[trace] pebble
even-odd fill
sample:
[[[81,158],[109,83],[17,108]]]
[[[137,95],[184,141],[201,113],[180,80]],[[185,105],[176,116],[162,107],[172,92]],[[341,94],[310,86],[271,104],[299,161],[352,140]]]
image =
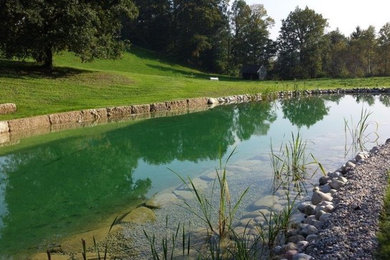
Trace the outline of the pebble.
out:
[[[307,224],[302,224],[304,225],[301,230],[301,234],[304,236],[307,236],[312,234],[316,234],[318,233],[318,229],[315,226]]]
[[[378,221],[382,207],[382,202],[387,185],[387,176],[382,173],[390,168],[390,140],[389,143],[383,146],[377,146],[372,149],[370,153],[358,153],[354,159],[345,164],[344,176],[333,176],[332,180],[329,184],[331,187],[330,193],[335,199],[335,204],[325,204],[324,201],[318,204],[319,214],[319,218],[323,228],[320,232],[321,236],[310,235],[305,238],[311,245],[305,249],[304,253],[310,255],[315,259],[373,259],[375,250],[377,247],[376,234],[379,229],[378,225]],[[314,221],[311,215],[305,222],[309,224]]]
[[[342,181],[338,179],[333,179],[330,184],[330,187],[333,189],[338,190],[343,186],[344,186],[345,183]]]
[[[328,173],[328,176],[331,178],[336,178],[342,176],[341,172],[337,171],[333,172]]]
[[[299,241],[296,245],[299,252],[303,252],[309,244],[309,242],[307,241]]]
[[[298,206],[298,210],[304,214],[307,215],[313,215],[315,213],[315,209],[316,207],[312,204],[309,202],[307,201],[302,203]]]
[[[324,193],[330,193],[331,188],[332,190],[331,186],[327,183],[321,186],[320,187],[320,191]]]
[[[324,222],[328,220],[331,216],[331,214],[329,213],[325,213],[321,215],[319,219],[320,222]]]
[[[286,252],[287,251],[292,250],[296,250],[298,249],[295,243],[291,242],[290,242],[286,244],[284,248]]]
[[[306,238],[306,240],[310,243],[318,239],[318,235],[314,234],[310,234],[312,235],[308,235]]]
[[[332,201],[333,199],[331,195],[327,193],[324,193],[320,191],[314,191],[312,197],[312,201],[311,199],[312,204],[316,205],[323,201]]]
[[[287,251],[285,255],[287,259],[293,259],[293,258],[297,253],[298,255],[298,251],[296,250],[291,250]]]
[[[351,161],[349,161],[346,163],[346,167],[351,168],[355,168],[356,166],[356,164]]]
[[[319,183],[320,185],[324,185],[327,184],[330,179],[329,176],[322,176],[321,178],[320,176]]]
[[[301,241],[304,241],[305,239],[306,238],[301,235],[293,235],[295,236],[288,237],[287,242],[299,243],[297,242]]]

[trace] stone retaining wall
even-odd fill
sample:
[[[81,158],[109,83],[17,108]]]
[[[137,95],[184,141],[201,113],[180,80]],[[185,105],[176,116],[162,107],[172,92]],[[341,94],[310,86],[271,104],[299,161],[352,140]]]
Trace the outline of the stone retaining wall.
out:
[[[292,91],[283,91],[266,94],[251,94],[239,95],[215,98],[202,97],[148,104],[124,106],[119,106],[95,109],[89,109],[78,111],[74,111],[17,119],[6,121],[0,121],[0,134],[11,133],[9,134],[24,135],[20,133],[42,132],[46,133],[48,128],[48,131],[72,128],[78,125],[82,126],[87,123],[96,123],[94,122],[104,123],[108,121],[117,121],[123,119],[127,119],[136,117],[140,115],[152,115],[155,113],[159,113],[175,111],[192,111],[201,109],[203,110],[218,105],[224,104],[248,102],[252,101],[271,100],[278,98],[287,98],[301,96],[306,96],[326,94],[352,94],[371,93],[373,94],[390,93],[390,88],[355,88],[353,89],[339,89]],[[39,128],[43,131],[38,131]]]

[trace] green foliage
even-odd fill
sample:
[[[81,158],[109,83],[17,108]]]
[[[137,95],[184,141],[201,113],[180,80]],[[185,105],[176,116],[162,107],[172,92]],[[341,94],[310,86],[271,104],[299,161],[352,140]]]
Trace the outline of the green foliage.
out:
[[[243,0],[237,0],[233,3],[232,10],[232,14],[231,21],[232,19],[234,33],[232,36],[232,45],[231,52],[234,66],[241,66],[244,64],[260,64],[268,67],[270,59],[274,54],[275,50],[273,45],[273,41],[269,39],[269,29],[274,23],[273,19],[267,15],[267,12],[263,5],[248,6]]]
[[[390,23],[386,23],[380,30],[379,32],[378,45],[378,51],[379,65],[378,63],[379,73],[382,75],[389,75],[390,73]]]
[[[278,39],[279,53],[277,67],[280,77],[284,79],[301,78],[314,78],[318,76],[321,70],[322,64],[321,57],[322,41],[325,27],[327,26],[327,20],[322,17],[322,15],[316,13],[307,7],[303,10],[297,7],[286,19],[282,21],[281,33]]]
[[[32,57],[38,62],[43,62],[46,67],[52,69],[53,54],[63,50],[67,50],[75,53],[84,61],[89,61],[96,57],[105,58],[119,57],[124,44],[117,40],[121,25],[120,16],[134,18],[138,11],[131,0],[108,1],[68,0],[49,1],[35,0],[26,0],[16,1],[2,0],[0,4],[0,46],[6,57],[11,57],[23,58]]]

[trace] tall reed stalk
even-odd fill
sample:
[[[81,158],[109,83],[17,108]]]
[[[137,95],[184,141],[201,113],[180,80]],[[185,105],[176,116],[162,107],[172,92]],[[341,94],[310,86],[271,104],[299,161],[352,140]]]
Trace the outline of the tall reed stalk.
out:
[[[370,117],[371,117],[373,113],[367,110],[362,108],[358,122],[355,125],[352,116],[349,121],[345,118],[344,119],[345,144],[345,156],[351,153],[354,154],[360,151],[367,151],[366,145],[370,143],[376,143],[379,138],[378,132],[378,123],[376,122],[370,121]],[[369,129],[372,128],[372,130]]]
[[[205,223],[208,228],[213,234],[218,236],[219,240],[226,238],[231,227],[234,217],[243,198],[250,188],[246,188],[240,195],[238,199],[235,203],[232,203],[227,180],[227,173],[226,168],[227,164],[235,152],[236,148],[232,150],[224,164],[220,155],[219,168],[216,169],[217,183],[219,190],[218,199],[218,208],[215,207],[212,200],[214,196],[215,191],[213,187],[211,196],[207,196],[199,190],[190,178],[186,181],[181,175],[173,171],[192,192],[198,205],[198,209],[195,208],[186,201],[184,201],[187,209]],[[215,222],[212,216],[217,215],[218,218]]]
[[[326,174],[323,165],[316,160],[313,154],[307,152],[307,142],[302,139],[299,132],[297,134],[291,133],[291,139],[285,144],[282,143],[278,151],[275,151],[271,141],[270,157],[271,165],[273,172],[274,180],[273,178],[274,191],[278,190],[279,188],[290,189],[292,184],[294,190],[300,194],[307,191],[306,188],[306,181],[312,177],[319,170],[324,174]],[[308,172],[310,166],[317,166],[311,175]]]

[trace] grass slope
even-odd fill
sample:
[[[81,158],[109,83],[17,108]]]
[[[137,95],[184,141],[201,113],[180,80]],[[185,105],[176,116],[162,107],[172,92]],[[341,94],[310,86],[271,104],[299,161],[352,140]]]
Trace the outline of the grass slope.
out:
[[[51,75],[44,74],[35,66],[30,63],[0,61],[0,103],[12,102],[17,104],[18,110],[16,114],[0,116],[0,120],[88,108],[94,108],[118,105],[138,104],[202,96],[218,96],[292,89],[296,87],[301,88],[326,88],[372,86],[390,86],[390,77],[358,79],[328,79],[297,81],[245,81],[220,75],[220,81],[209,81],[210,75],[160,59],[152,52],[134,47],[130,52],[124,53],[122,59],[116,60],[97,60],[91,63],[81,63],[79,59],[70,53],[64,53],[55,57],[56,71]]]

